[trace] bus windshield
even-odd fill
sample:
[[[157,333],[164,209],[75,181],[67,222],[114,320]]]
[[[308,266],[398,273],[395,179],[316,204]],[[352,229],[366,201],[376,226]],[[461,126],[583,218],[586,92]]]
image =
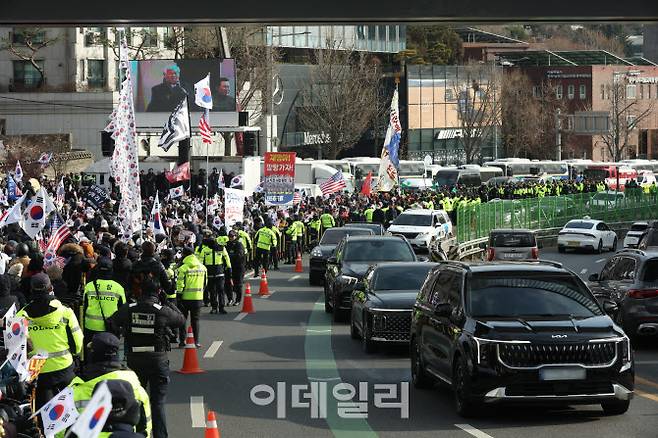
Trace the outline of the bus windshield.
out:
[[[603,180],[610,177],[610,173],[609,170],[601,168],[596,168],[594,169],[585,169],[583,173],[583,175],[586,179],[597,180]]]
[[[445,186],[453,186],[457,184],[457,179],[460,172],[456,171],[439,171],[436,175],[434,180],[436,184],[440,187]]]

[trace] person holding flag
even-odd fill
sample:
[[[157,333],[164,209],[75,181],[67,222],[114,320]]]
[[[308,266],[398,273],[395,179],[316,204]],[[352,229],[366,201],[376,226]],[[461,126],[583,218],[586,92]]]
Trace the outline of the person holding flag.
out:
[[[66,307],[54,297],[52,285],[48,276],[44,273],[38,273],[31,277],[30,283],[33,300],[15,315],[27,319],[29,326],[28,337],[32,343],[32,352],[46,352],[48,357],[39,377],[36,392],[36,405],[38,409],[44,405],[71,382],[74,377],[74,359],[82,352],[83,335],[74,312],[70,308]]]

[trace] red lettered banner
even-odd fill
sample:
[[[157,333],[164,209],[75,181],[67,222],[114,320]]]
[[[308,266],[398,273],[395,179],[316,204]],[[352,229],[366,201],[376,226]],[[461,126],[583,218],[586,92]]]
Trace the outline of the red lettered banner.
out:
[[[266,203],[270,205],[285,205],[292,204],[294,193],[295,171],[295,163],[296,153],[292,152],[266,152],[264,163],[264,188]]]

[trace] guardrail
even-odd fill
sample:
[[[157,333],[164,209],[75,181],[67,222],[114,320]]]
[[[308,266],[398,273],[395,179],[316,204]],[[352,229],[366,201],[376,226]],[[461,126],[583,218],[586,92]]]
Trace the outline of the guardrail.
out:
[[[489,236],[491,230],[498,228],[524,228],[532,230],[543,230],[563,227],[568,221],[586,216],[612,223],[655,218],[658,211],[658,194],[644,194],[641,190],[627,190],[622,193],[607,192],[601,193],[585,193],[555,197],[533,198],[514,200],[495,200],[485,203],[457,208],[457,242],[464,243]]]

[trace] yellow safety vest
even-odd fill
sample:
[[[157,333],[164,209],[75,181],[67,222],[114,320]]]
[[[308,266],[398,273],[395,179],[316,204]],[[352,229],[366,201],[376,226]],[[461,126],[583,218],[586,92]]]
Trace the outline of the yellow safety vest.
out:
[[[256,244],[257,248],[263,249],[269,251],[271,247],[277,245],[277,238],[273,231],[266,227],[261,227],[257,232],[255,236]]]
[[[367,223],[368,222],[371,223],[372,221],[374,210],[375,209],[369,208],[364,211],[364,215]]]
[[[207,281],[207,269],[198,259],[195,255],[189,255],[183,260],[183,264],[179,268],[177,272],[177,281],[176,286],[177,294],[181,295],[181,300],[198,301],[203,301],[203,294]]]
[[[323,213],[320,217],[321,224],[324,229],[330,228],[335,226],[335,221],[332,215],[328,213]]]
[[[83,344],[83,334],[73,311],[54,298],[49,304],[56,310],[46,315],[32,318],[27,313],[25,308],[17,312],[17,317],[22,317],[28,319],[28,336],[32,343],[32,349],[31,354],[39,352],[46,352],[48,357],[40,373],[48,373],[62,370],[67,368],[73,364],[73,354],[77,355],[81,352]],[[72,353],[69,349],[67,327],[72,335],[76,350]]]
[[[86,284],[84,291],[84,301],[86,304],[84,315],[84,325],[85,329],[91,330],[99,332],[106,331],[105,321],[111,317],[118,309],[119,305],[127,303],[123,287],[118,283],[112,280],[104,280],[100,279]]]
[[[73,379],[69,385],[73,390],[76,409],[81,413],[86,407],[93,394],[93,390],[98,383],[109,380],[122,380],[128,382],[133,388],[135,399],[142,404],[146,418],[146,426],[147,438],[152,436],[152,428],[151,409],[149,396],[145,389],[142,387],[138,377],[132,370],[126,369],[124,370],[116,370],[97,377],[86,382],[77,376]],[[64,432],[60,432],[55,437],[60,438],[64,436]]]

